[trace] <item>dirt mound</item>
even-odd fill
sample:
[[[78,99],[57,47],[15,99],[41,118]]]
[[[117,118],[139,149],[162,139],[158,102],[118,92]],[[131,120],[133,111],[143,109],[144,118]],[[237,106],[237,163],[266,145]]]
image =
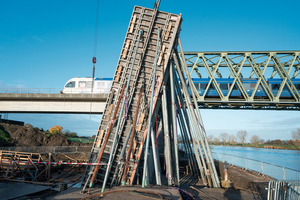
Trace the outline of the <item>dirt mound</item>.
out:
[[[12,124],[0,123],[0,134],[8,136],[4,140],[1,136],[0,139],[0,146],[70,146],[86,146],[86,144],[83,144],[79,142],[74,142],[69,140],[63,135],[54,135],[48,134],[38,128],[31,126],[33,125],[25,124],[24,126],[16,125]]]

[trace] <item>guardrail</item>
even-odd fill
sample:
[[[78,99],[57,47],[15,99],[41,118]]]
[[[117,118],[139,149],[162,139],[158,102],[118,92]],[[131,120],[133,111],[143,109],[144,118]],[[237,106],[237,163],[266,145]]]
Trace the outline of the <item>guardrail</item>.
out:
[[[300,171],[268,163],[256,160],[243,157],[235,156],[227,154],[213,152],[213,158],[220,161],[229,163],[229,164],[243,168],[247,170],[255,171],[262,175],[267,175],[274,178],[284,180],[300,180]]]
[[[15,151],[21,152],[40,153],[40,154],[49,153],[55,154],[62,153],[90,153],[92,147],[90,146],[14,146],[12,147],[0,147],[0,150]]]
[[[63,88],[0,88],[0,93],[4,93],[6,94],[13,93],[26,94],[30,93],[43,94],[50,94],[61,93],[63,90]],[[86,91],[85,89],[81,90],[79,90],[76,88],[73,92],[72,89],[69,89],[67,93],[68,94],[89,94],[92,92],[90,91]],[[93,94],[107,94],[110,92],[110,88],[105,88],[101,89],[94,89]]]
[[[60,88],[0,88],[0,93],[39,93],[37,94],[42,93],[59,93],[64,89]]]

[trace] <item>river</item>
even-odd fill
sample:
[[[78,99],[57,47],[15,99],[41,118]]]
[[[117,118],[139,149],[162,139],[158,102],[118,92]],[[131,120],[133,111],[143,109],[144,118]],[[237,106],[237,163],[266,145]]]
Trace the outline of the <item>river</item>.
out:
[[[212,145],[212,152],[218,153],[221,154],[225,154],[256,160],[263,162],[268,163],[275,165],[300,171],[300,151],[296,150],[292,150],[272,149],[256,148],[250,147],[246,147],[224,146],[218,146]],[[228,156],[228,161],[230,164],[231,160],[230,158],[230,161]]]

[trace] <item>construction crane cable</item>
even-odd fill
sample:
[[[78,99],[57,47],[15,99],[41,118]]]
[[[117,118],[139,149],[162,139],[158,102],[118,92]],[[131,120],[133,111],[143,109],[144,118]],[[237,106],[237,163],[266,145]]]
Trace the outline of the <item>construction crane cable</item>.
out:
[[[99,10],[99,0],[97,0],[97,6],[96,17],[95,28],[94,43],[94,47],[93,56],[96,57],[97,49],[97,40],[98,30],[98,26]]]
[[[95,27],[94,44],[93,57],[92,59],[93,65],[92,82],[91,91],[91,95],[90,112],[90,120],[91,118],[92,103],[93,89],[94,85],[95,69],[96,60],[97,46],[98,25],[99,11],[99,0],[97,0],[97,4],[96,19]]]

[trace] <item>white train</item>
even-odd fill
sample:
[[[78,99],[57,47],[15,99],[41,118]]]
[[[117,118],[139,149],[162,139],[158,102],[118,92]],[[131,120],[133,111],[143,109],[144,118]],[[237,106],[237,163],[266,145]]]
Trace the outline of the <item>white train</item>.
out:
[[[77,77],[79,78],[73,78],[67,81],[62,92],[63,93],[73,93],[77,94],[82,93],[91,93],[92,90],[92,78],[88,77],[84,78]],[[111,78],[94,78],[93,92],[92,93],[109,93],[112,83],[113,79]]]

